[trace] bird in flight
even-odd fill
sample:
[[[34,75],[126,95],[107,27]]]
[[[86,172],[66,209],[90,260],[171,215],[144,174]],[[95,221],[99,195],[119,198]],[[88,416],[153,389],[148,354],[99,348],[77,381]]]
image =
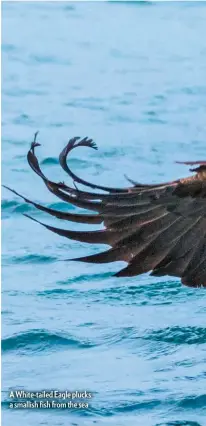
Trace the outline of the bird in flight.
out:
[[[67,156],[74,149],[82,146],[97,149],[96,143],[92,139],[75,137],[70,140],[59,156],[60,165],[73,180],[74,188],[69,186],[62,182],[56,183],[48,179],[41,169],[35,153],[35,148],[40,145],[36,140],[38,131],[35,136],[27,155],[28,163],[33,170],[43,181],[49,191],[63,201],[86,210],[84,214],[59,211],[39,204],[23,196],[13,189],[5,187],[38,209],[61,220],[92,225],[103,224],[105,229],[88,231],[76,231],[62,229],[45,224],[25,214],[29,218],[39,223],[52,232],[69,239],[92,244],[105,244],[111,247],[99,253],[70,260],[92,263],[106,263],[118,261],[127,261],[127,266],[114,275],[118,277],[130,277],[149,272],[154,276],[171,276],[180,277],[183,284],[192,287],[206,287],[206,161],[185,162],[181,164],[196,166],[190,171],[197,172],[190,177],[159,184],[140,184],[130,180],[131,186],[124,188],[115,188],[98,185],[86,181],[74,174],[67,164]],[[99,192],[94,192],[78,189],[76,182]]]

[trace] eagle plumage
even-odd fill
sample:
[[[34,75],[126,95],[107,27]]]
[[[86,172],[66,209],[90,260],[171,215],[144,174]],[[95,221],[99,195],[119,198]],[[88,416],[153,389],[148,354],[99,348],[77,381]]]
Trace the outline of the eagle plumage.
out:
[[[36,142],[37,132],[27,155],[28,162],[32,169],[43,181],[50,192],[65,202],[92,212],[83,214],[64,212],[49,208],[32,201],[12,189],[7,188],[38,209],[47,213],[59,219],[78,223],[91,224],[104,224],[104,229],[92,231],[77,231],[60,229],[43,223],[26,215],[53,232],[70,239],[93,244],[106,244],[110,246],[108,250],[95,254],[70,260],[94,263],[105,263],[117,261],[126,261],[128,265],[114,275],[120,277],[133,276],[152,271],[151,274],[155,276],[162,276],[166,275],[180,277],[183,284],[193,287],[206,287],[206,161],[185,162],[184,164],[195,166],[195,175],[190,177],[156,185],[146,185],[129,181],[133,185],[125,188],[112,188],[88,182],[75,175],[67,165],[67,155],[75,148],[83,146],[97,149],[96,145],[92,139],[75,137],[70,140],[59,156],[60,165],[73,180],[75,188],[70,187],[63,183],[56,183],[48,179],[42,171],[35,153],[35,148],[41,144]],[[78,189],[75,182],[101,192],[89,192]]]

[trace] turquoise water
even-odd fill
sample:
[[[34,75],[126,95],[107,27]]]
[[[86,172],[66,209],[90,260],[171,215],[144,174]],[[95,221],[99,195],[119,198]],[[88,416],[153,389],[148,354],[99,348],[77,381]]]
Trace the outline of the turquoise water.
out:
[[[85,148],[72,154],[70,164],[76,172],[85,178],[106,185],[125,185],[124,174],[142,182],[157,182],[188,175],[187,167],[174,164],[175,160],[205,159],[206,111],[206,54],[205,39],[206,5],[200,2],[184,3],[68,3],[11,3],[3,4],[2,88],[2,182],[38,202],[50,207],[73,210],[53,197],[27,164],[26,154],[35,131],[40,130],[38,154],[42,168],[49,177],[58,181],[67,179],[57,162],[57,157],[69,138],[75,135],[92,137],[100,147],[96,153]],[[3,308],[2,316],[3,402],[3,424],[27,426],[46,425],[121,425],[130,424],[142,426],[191,426],[206,425],[205,361],[206,357],[205,290],[183,287],[178,279],[164,278],[159,279],[145,275],[129,279],[112,278],[112,273],[120,269],[122,264],[97,265],[62,262],[58,260],[95,252],[98,248],[67,240],[51,233],[24,217],[21,213],[29,213],[41,220],[60,226],[59,220],[49,218],[4,189],[2,194]],[[52,390],[86,390],[94,393],[89,409],[8,409],[9,391],[22,388],[29,391]],[[65,224],[75,230],[75,224]]]

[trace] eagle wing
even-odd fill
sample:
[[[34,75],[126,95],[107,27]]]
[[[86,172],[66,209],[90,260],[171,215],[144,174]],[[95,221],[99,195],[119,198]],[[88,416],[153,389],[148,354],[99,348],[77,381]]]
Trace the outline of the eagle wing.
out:
[[[49,208],[34,202],[12,189],[7,188],[38,209],[60,219],[78,223],[95,224],[104,224],[104,229],[92,231],[76,231],[57,228],[43,223],[26,215],[53,232],[70,239],[93,244],[106,244],[111,247],[105,251],[92,255],[77,258],[72,260],[93,263],[107,263],[117,261],[126,261],[128,265],[114,275],[120,277],[133,276],[152,271],[151,275],[160,276],[168,275],[180,277],[183,284],[195,287],[206,286],[206,179],[199,174],[186,179],[178,180],[157,185],[146,185],[133,182],[133,186],[122,188],[112,188],[88,182],[75,175],[67,165],[67,155],[75,148],[85,146],[98,149],[92,139],[76,137],[70,140],[59,156],[60,165],[74,181],[99,192],[90,192],[70,187],[62,182],[56,183],[48,179],[42,171],[35,153],[37,133],[35,138],[27,155],[28,163],[34,171],[44,182],[48,190],[62,200],[89,211],[84,214],[64,212]],[[205,165],[206,162],[201,162],[197,164]]]

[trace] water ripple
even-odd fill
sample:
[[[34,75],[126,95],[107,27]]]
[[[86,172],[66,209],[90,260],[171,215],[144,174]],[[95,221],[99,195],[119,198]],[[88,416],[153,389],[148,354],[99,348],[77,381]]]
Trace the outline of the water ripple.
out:
[[[178,421],[173,421],[161,423],[156,424],[155,426],[202,426],[204,425],[199,425],[201,424],[195,421],[179,420],[181,421],[176,420]]]
[[[59,350],[65,347],[69,347],[71,349],[86,349],[90,348],[94,346],[91,342],[76,339],[71,336],[69,336],[59,333],[50,332],[47,330],[39,329],[37,330],[32,330],[24,332],[2,339],[2,351],[5,352],[17,351],[22,350],[20,351],[26,354],[29,353],[31,354],[35,352],[43,352],[53,350]]]
[[[54,262],[58,259],[55,257],[43,255],[33,254],[29,254],[31,255],[13,256],[12,256],[8,258],[7,257],[6,264],[14,263],[12,264],[29,264],[34,263],[32,264],[50,263]]]
[[[174,345],[188,344],[186,345],[201,344],[205,344],[206,342],[206,328],[198,327],[181,327],[177,326],[175,327],[170,327],[152,332],[148,337],[144,337],[147,339],[148,338],[156,341],[160,341],[176,344]]]

